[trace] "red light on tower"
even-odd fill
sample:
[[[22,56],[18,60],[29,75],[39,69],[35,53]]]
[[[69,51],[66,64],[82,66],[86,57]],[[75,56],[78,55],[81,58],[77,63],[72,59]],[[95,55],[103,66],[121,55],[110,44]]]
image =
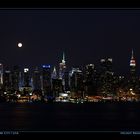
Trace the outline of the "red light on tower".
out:
[[[134,59],[132,60],[130,60],[130,66],[136,66],[136,63]]]
[[[130,62],[130,66],[136,66],[136,62],[134,58],[133,52],[133,48],[132,51],[132,53]]]

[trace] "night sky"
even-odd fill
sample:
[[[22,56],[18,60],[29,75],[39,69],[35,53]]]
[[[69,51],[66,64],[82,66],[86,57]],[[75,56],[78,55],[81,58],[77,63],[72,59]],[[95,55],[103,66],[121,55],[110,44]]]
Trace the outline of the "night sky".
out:
[[[101,58],[109,57],[113,57],[113,64],[114,70],[118,73],[125,74],[129,73],[129,64],[131,53],[132,47],[134,50],[134,55],[136,60],[137,66],[137,71],[140,76],[140,73],[140,18],[140,10],[97,10],[93,9],[73,10],[62,10],[47,9],[41,10],[37,9],[21,10],[4,10],[0,10],[0,62],[6,65],[15,65],[17,64],[28,67],[40,66],[42,64],[50,64],[57,67],[62,58],[63,50],[66,55],[66,64],[68,68],[75,67],[83,66],[90,63],[99,64]],[[18,41],[23,43],[23,48],[18,48],[17,45]]]

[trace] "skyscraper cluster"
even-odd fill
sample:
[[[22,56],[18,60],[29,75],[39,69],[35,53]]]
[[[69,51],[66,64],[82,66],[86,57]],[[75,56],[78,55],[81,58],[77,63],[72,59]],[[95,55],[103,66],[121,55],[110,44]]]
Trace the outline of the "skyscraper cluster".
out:
[[[20,66],[13,66],[13,68],[4,67],[3,64],[0,64],[0,92],[1,96],[6,96],[9,98],[14,95],[26,96],[35,94],[34,95],[42,97],[58,97],[63,94],[68,94],[69,97],[73,97],[82,98],[89,96],[101,96],[105,97],[110,96],[118,96],[120,97],[126,95],[139,95],[140,89],[140,81],[136,74],[136,62],[134,56],[133,49],[132,52],[130,62],[130,73],[128,77],[125,77],[121,75],[117,75],[113,70],[113,59],[109,57],[101,59],[99,63],[98,69],[94,64],[88,64],[82,69],[78,68],[72,68],[71,70],[67,70],[65,58],[65,53],[63,53],[62,61],[59,63],[59,67],[58,72],[55,66],[53,68],[50,64],[45,64],[40,67],[35,67],[31,72],[29,68],[20,69]]]

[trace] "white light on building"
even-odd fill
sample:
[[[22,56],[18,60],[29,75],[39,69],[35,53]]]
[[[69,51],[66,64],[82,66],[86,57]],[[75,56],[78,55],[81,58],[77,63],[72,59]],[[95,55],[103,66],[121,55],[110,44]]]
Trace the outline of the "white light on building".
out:
[[[30,70],[28,68],[24,68],[24,72],[26,73]]]

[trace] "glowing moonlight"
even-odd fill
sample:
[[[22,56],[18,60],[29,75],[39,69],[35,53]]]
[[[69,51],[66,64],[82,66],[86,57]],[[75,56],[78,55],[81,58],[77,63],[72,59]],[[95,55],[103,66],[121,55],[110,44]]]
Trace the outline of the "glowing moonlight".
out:
[[[18,43],[18,47],[22,47],[22,43]]]

